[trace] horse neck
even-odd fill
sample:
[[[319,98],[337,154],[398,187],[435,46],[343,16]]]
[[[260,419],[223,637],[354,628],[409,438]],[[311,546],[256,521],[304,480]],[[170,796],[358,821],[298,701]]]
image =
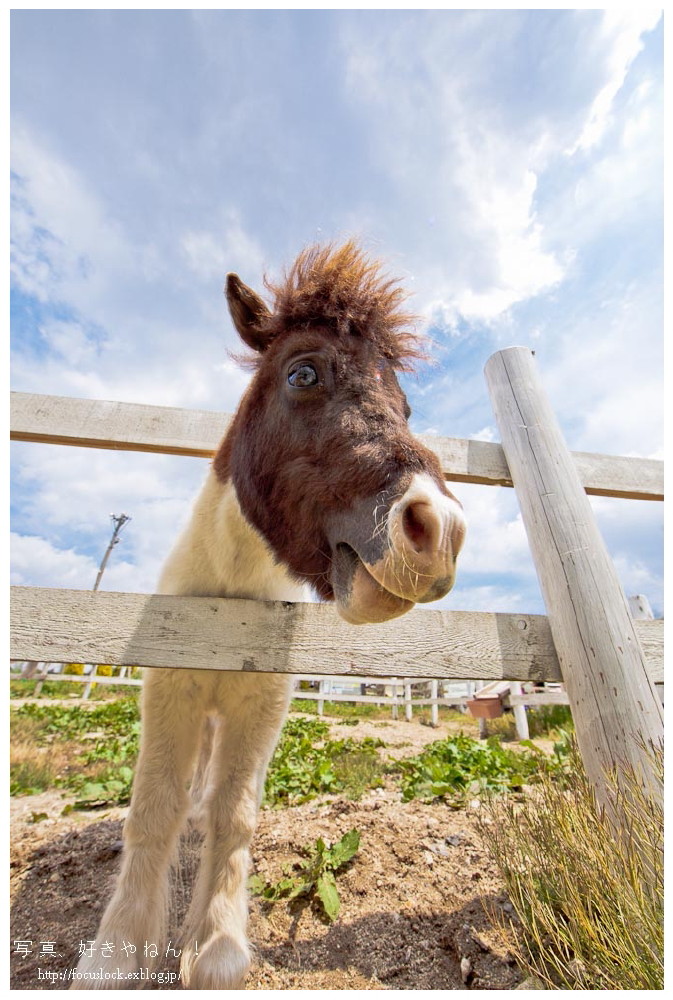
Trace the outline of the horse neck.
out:
[[[272,600],[307,600],[307,588],[292,578],[284,565],[278,563],[264,538],[243,516],[232,481],[221,482],[211,470],[193,508],[191,519],[165,563],[158,585],[158,593],[209,596],[224,596]]]

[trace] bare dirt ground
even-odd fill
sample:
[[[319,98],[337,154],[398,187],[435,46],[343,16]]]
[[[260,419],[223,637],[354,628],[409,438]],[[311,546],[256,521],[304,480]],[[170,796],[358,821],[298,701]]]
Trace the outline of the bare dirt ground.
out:
[[[342,907],[335,923],[326,924],[311,904],[291,912],[285,902],[270,905],[251,897],[250,935],[256,957],[245,987],[252,990],[513,989],[522,978],[502,938],[491,928],[484,906],[509,914],[511,908],[477,830],[475,808],[452,810],[442,804],[403,803],[392,784],[366,793],[359,802],[331,795],[287,810],[263,810],[252,847],[253,869],[265,879],[279,880],[285,866],[301,859],[301,848],[319,838],[333,842],[355,826],[361,833],[360,850],[347,870],[337,878]],[[64,989],[69,983],[56,977],[76,966],[80,943],[92,939],[118,870],[125,808],[61,816],[68,799],[55,792],[12,800],[11,988],[16,989]],[[384,739],[389,756],[409,756],[450,731],[444,722],[437,730],[402,721],[383,723],[362,722],[347,732],[360,738],[370,734]],[[177,940],[180,917],[185,908],[197,859],[197,834],[183,836],[180,860],[174,878],[173,940]],[[167,960],[161,968],[177,973],[178,962]],[[181,989],[176,982],[151,985],[160,989]],[[47,819],[31,821],[42,812]]]

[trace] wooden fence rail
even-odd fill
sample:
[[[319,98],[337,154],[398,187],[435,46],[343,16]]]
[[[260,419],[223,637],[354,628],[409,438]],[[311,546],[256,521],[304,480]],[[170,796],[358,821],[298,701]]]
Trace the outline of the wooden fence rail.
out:
[[[11,587],[10,658],[17,660],[101,663],[124,665],[352,676],[390,677],[393,664],[398,676],[413,678],[560,681],[562,677],[546,616],[416,609],[397,620],[355,628],[342,621],[330,605],[251,601],[234,599],[131,594],[22,587]],[[637,621],[635,625],[653,682],[663,681],[663,621]]]
[[[12,440],[108,449],[204,457],[212,457],[229,424],[231,416],[225,413],[12,392],[10,434]],[[653,500],[663,500],[664,488],[663,463],[655,460],[575,452],[572,456],[587,494]],[[419,438],[438,455],[446,479],[452,481],[512,487],[512,480],[502,446],[496,443],[427,435]]]

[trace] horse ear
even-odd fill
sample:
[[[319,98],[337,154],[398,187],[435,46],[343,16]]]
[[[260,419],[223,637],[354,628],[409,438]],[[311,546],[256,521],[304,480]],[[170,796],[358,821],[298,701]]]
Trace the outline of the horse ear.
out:
[[[263,331],[263,321],[271,315],[269,310],[261,298],[251,289],[243,283],[236,273],[228,273],[226,281],[226,296],[231,316],[237,331],[245,344],[254,350],[261,353],[267,348],[269,341],[268,335]]]

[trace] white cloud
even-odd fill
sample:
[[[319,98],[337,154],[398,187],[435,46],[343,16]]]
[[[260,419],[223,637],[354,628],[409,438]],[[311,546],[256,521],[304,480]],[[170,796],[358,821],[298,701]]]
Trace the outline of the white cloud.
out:
[[[551,289],[564,278],[564,266],[554,255],[543,248],[543,225],[538,221],[533,207],[537,181],[535,173],[522,165],[511,174],[502,167],[512,153],[502,140],[499,151],[486,156],[465,145],[457,174],[462,180],[464,195],[470,206],[472,223],[490,246],[490,279],[483,287],[474,274],[472,284],[454,293],[453,305],[457,313],[469,320],[494,321],[516,304]]]
[[[528,547],[527,539],[515,495],[511,489],[467,484],[455,484],[455,492],[463,505],[468,525],[468,532],[464,548],[459,558],[459,566],[464,574],[491,574],[499,576],[509,572],[518,576],[527,575],[532,578],[534,571]]]
[[[654,29],[662,17],[662,9],[637,7],[618,7],[604,10],[600,34],[603,50],[608,53],[607,66],[608,78],[594,98],[579,136],[567,153],[572,156],[579,151],[585,152],[593,148],[600,142],[611,123],[614,102],[623,85],[632,62],[643,48],[642,35]]]
[[[497,54],[493,50],[495,33],[516,34],[515,21],[468,15],[464,18],[432,19],[433,31],[415,38],[413,50],[403,29],[389,30],[379,24],[373,36],[350,29],[344,42],[348,79],[354,103],[369,110],[369,127],[375,132],[381,164],[401,193],[396,212],[404,211],[410,177],[421,186],[413,206],[416,216],[403,219],[409,231],[415,233],[416,285],[425,315],[450,328],[461,316],[473,321],[494,322],[516,304],[552,288],[563,279],[570,252],[559,254],[546,244],[545,222],[537,214],[535,204],[539,172],[544,168],[555,142],[542,123],[537,132],[512,131],[510,120],[494,112],[493,95],[485,96],[482,89]],[[428,133],[431,122],[436,131]]]
[[[134,453],[121,453],[43,445],[23,444],[13,446],[15,457],[15,501],[22,508],[17,523],[22,534],[49,538],[56,550],[70,549],[72,537],[78,539],[75,549],[86,548],[88,553],[79,565],[98,565],[111,534],[110,512],[129,514],[133,520],[124,527],[121,540],[105,573],[103,588],[150,592],[154,589],[160,568],[187,520],[192,503],[206,474],[207,464],[204,460]],[[68,586],[73,567],[51,560],[42,568],[35,562],[34,571],[41,579],[48,571],[52,586]],[[83,572],[78,585],[87,590],[86,576]],[[22,572],[27,575],[28,567],[25,563]],[[63,565],[64,576],[57,575]]]
[[[532,610],[534,606],[528,592],[521,593],[507,581],[497,584],[488,584],[472,586],[468,585],[463,586],[459,581],[453,592],[441,601],[430,606],[434,609],[444,608],[463,611],[514,614],[518,612],[522,614],[540,613],[540,609]]]
[[[13,146],[16,197],[13,218],[13,280],[17,289],[61,310],[66,306],[73,319],[49,319],[41,329],[50,353],[37,358],[18,349],[12,365],[13,385],[18,390],[226,410],[233,410],[249,378],[227,362],[227,350],[240,347],[229,321],[223,291],[225,272],[239,267],[248,281],[261,281],[262,256],[254,240],[248,236],[236,213],[223,208],[212,221],[212,230],[187,230],[173,242],[159,244],[149,236],[127,231],[86,177],[45,146],[25,126],[17,128]]]
[[[538,354],[541,377],[559,419],[566,430],[566,437],[572,450],[650,457],[663,449],[662,328],[661,290],[656,274],[625,288],[599,304],[586,302],[569,307],[562,329],[546,336]]]
[[[645,223],[662,220],[663,132],[663,95],[661,86],[647,79],[626,98],[619,118],[612,122],[609,134],[572,175],[570,186],[550,198],[545,214],[553,221],[552,235],[555,242],[573,241],[580,250],[578,264],[587,268],[581,248],[617,230],[619,237],[615,238],[614,252],[618,253],[625,233],[630,230],[637,239]]]
[[[478,431],[473,435],[473,439],[476,440],[488,442],[494,442],[498,440],[498,436],[494,427],[489,425]]]
[[[76,322],[71,322],[50,318],[40,326],[40,332],[50,349],[67,361],[69,365],[79,366],[84,365],[89,366],[97,361],[101,346],[94,338],[90,336],[81,324]]]
[[[220,282],[223,286],[225,275],[235,267],[244,272],[247,282],[258,279],[264,267],[264,257],[260,248],[244,229],[238,214],[232,210],[226,213],[220,223],[207,230],[189,231],[183,234],[181,243],[187,265],[204,283]]]
[[[141,278],[149,277],[143,265],[143,247],[128,241],[121,229],[92,192],[85,178],[69,164],[40,145],[26,126],[15,126],[12,135],[12,167],[19,180],[15,182],[16,202],[13,214],[15,261],[13,277],[19,288],[43,300],[72,302],[96,322],[105,318],[98,314],[103,288],[120,276],[120,272],[134,273]],[[49,281],[42,283],[39,279],[45,276],[46,265]]]
[[[576,276],[582,243],[622,213],[624,199],[659,191],[660,160],[653,146],[661,118],[653,118],[647,85],[637,87],[629,109],[614,111],[616,96],[622,93],[629,70],[643,46],[643,35],[658,24],[660,10],[571,11],[556,20],[537,57],[523,42],[527,31],[539,30],[552,16],[540,11],[427,14],[428,32],[415,32],[413,20],[369,22],[370,31],[362,32],[358,21],[348,22],[342,42],[352,103],[365,110],[379,169],[386,173],[396,194],[396,214],[413,241],[413,272],[421,310],[437,325],[456,331],[459,319],[502,326],[513,307],[555,291],[569,274]],[[622,143],[604,148],[603,138],[617,127]],[[568,168],[567,149],[583,149],[582,159]],[[419,187],[408,214],[408,187],[414,178]],[[537,77],[526,78],[529,61]],[[547,100],[535,100],[538,86]],[[519,80],[513,61],[521,61]],[[499,82],[504,87],[502,96],[494,90]]]
[[[12,585],[51,586],[58,580],[57,586],[73,589],[91,589],[95,580],[96,570],[95,560],[77,553],[74,549],[59,549],[43,537],[11,533],[10,539],[11,553],[11,565],[10,580]]]

